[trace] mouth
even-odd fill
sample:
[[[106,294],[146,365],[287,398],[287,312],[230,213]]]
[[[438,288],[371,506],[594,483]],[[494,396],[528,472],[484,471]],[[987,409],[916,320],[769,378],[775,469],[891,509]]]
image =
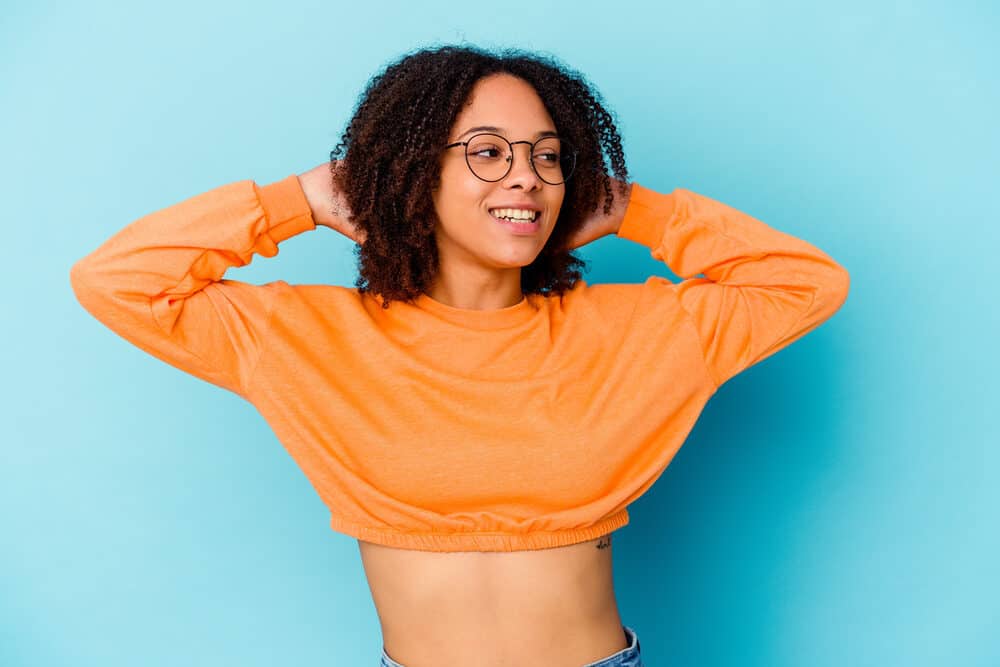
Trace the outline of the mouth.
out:
[[[531,233],[538,231],[540,228],[541,211],[530,211],[533,217],[529,218],[515,217],[519,215],[525,215],[525,212],[515,212],[509,209],[489,209],[489,215],[494,221],[502,225],[512,232]]]

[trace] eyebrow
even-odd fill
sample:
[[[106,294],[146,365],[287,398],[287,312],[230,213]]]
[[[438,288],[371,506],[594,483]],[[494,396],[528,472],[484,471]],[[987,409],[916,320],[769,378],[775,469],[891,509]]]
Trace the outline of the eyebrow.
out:
[[[504,128],[501,128],[493,126],[478,126],[467,129],[456,138],[461,138],[471,133],[479,131],[492,132],[500,133],[505,132]],[[544,136],[558,136],[555,131],[545,130],[538,132],[535,136],[536,138],[540,138]]]

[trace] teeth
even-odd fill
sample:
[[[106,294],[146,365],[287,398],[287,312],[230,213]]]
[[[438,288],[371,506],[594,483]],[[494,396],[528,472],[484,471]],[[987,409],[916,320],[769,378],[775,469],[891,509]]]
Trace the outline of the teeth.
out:
[[[538,211],[519,209],[504,208],[500,209],[491,209],[490,213],[496,217],[509,218],[509,219],[533,221],[537,216]]]

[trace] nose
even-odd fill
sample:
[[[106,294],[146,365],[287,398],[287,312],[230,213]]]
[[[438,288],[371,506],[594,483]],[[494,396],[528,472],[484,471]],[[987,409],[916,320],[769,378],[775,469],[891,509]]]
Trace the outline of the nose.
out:
[[[504,179],[505,186],[510,187],[516,184],[527,190],[541,188],[542,182],[535,172],[531,163],[531,157],[532,145],[520,144],[512,147],[510,171]],[[522,149],[520,153],[517,149]]]

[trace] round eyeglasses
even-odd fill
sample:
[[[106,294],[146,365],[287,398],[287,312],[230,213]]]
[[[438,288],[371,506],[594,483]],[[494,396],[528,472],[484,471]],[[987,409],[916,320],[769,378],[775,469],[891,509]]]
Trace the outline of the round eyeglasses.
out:
[[[550,136],[539,138],[536,142],[522,141],[510,142],[502,136],[490,133],[476,134],[467,141],[448,144],[443,148],[448,149],[461,145],[465,146],[465,156],[468,167],[477,178],[489,182],[495,182],[501,180],[507,176],[513,164],[513,144],[529,144],[532,170],[545,184],[558,185],[570,179],[576,163],[576,151],[570,142],[558,137]]]

